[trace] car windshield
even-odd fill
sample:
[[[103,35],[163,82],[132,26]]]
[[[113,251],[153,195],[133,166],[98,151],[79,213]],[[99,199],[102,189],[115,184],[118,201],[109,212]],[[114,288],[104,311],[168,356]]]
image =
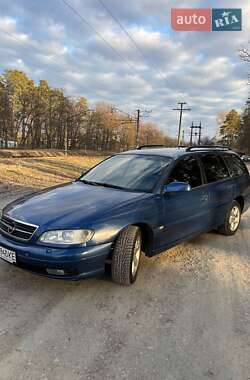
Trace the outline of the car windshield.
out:
[[[112,157],[102,162],[80,178],[81,181],[92,185],[110,187],[127,190],[134,191],[151,192],[159,179],[164,169],[169,165],[171,158],[167,157],[145,155],[121,154]]]

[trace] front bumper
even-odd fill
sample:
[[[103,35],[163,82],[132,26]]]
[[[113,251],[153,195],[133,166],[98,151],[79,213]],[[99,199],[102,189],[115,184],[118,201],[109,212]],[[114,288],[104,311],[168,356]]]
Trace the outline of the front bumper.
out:
[[[25,244],[9,239],[0,233],[0,246],[15,252],[17,261],[16,266],[23,268],[35,273],[49,277],[56,278],[70,279],[75,280],[83,278],[92,277],[104,273],[106,260],[111,250],[112,243],[108,243],[89,247],[52,248],[50,248],[45,246],[32,244]],[[55,274],[51,274],[53,271]]]

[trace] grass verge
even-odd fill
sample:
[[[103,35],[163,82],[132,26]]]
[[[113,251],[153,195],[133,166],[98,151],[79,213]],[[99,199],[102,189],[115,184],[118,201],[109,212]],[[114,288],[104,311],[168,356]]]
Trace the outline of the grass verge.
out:
[[[23,187],[36,188],[43,188],[70,181],[80,176],[81,173],[84,169],[92,167],[104,159],[104,156],[59,156],[55,157],[24,158],[0,158],[0,183],[4,184],[19,185]]]

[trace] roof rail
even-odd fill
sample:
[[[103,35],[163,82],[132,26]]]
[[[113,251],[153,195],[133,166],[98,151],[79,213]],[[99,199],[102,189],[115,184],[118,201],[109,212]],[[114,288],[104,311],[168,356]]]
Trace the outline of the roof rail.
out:
[[[187,152],[194,150],[199,150],[200,148],[200,150],[204,149],[205,150],[209,149],[214,150],[233,150],[230,147],[221,145],[201,145],[197,146],[190,146],[187,148],[186,149]]]
[[[150,148],[149,149],[153,148],[151,149],[156,148],[165,148],[165,146],[163,145],[143,145],[141,146],[137,146],[136,149],[139,150]]]

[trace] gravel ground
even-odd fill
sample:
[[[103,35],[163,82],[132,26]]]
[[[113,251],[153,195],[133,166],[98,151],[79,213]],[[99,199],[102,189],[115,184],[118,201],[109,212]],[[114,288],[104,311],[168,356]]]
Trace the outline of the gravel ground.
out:
[[[183,244],[151,259],[143,258],[137,282],[130,288],[117,286],[106,277],[78,282],[69,282],[49,279],[36,276],[1,261],[0,266],[0,302],[1,308],[0,331],[0,380],[7,380],[60,380],[100,380],[106,379],[153,380],[200,380],[204,379],[229,380],[250,380],[250,211],[243,216],[240,229],[235,237],[224,237],[214,233],[205,234],[191,242]],[[0,208],[23,193],[22,188],[2,187],[0,191]]]

